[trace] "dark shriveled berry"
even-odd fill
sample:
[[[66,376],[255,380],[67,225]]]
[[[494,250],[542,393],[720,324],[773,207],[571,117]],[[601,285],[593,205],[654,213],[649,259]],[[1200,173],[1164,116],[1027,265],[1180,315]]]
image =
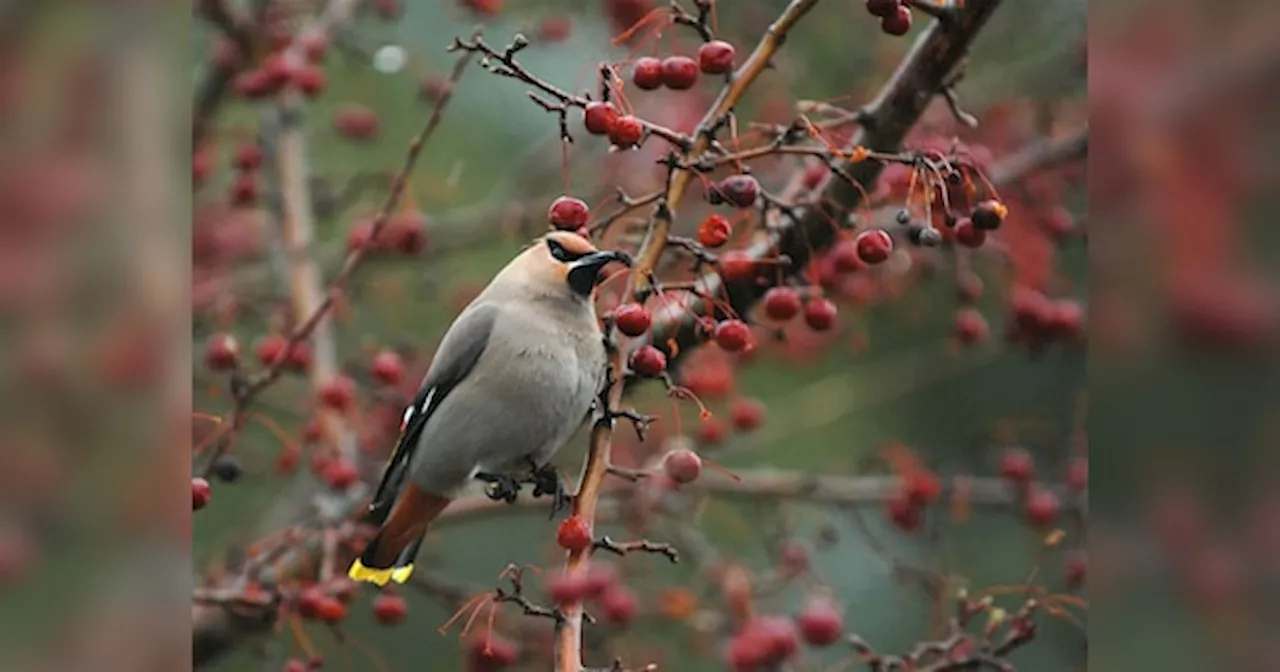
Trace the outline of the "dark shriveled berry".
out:
[[[749,208],[755,204],[759,194],[759,183],[755,178],[749,175],[739,174],[726,177],[720,183],[717,190],[720,196],[728,203],[739,208]]]
[[[894,13],[881,19],[881,30],[887,34],[895,36],[901,36],[910,31],[912,23],[912,15],[910,9],[904,5],[900,5],[895,9]]]
[[[868,12],[874,16],[882,18],[893,14],[901,4],[900,0],[866,0],[865,7]]]
[[[970,217],[977,228],[986,231],[994,230],[999,228],[1008,212],[1007,207],[995,200],[988,200],[978,203]]]

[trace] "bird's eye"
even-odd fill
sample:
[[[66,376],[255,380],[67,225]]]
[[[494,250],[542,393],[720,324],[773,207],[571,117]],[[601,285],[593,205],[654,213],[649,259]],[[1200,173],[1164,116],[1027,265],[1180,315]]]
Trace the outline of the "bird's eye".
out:
[[[552,256],[557,260],[564,263],[570,262],[582,256],[571,252],[560,243],[554,240],[548,239],[547,245]]]

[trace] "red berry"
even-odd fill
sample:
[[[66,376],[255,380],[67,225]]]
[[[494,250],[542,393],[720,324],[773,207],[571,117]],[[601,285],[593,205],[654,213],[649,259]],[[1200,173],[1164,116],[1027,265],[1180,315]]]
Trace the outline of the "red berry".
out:
[[[614,321],[620,332],[629,337],[637,337],[647,332],[651,328],[652,318],[650,313],[642,304],[630,303],[621,306],[614,311]]]
[[[1077,302],[1068,300],[1055,302],[1047,316],[1047,326],[1056,334],[1070,338],[1078,337],[1082,331],[1084,319],[1083,310]]]
[[[1081,551],[1070,553],[1064,563],[1064,578],[1069,588],[1073,589],[1078,588],[1085,582],[1087,570],[1087,557],[1085,553]]]
[[[986,240],[986,232],[980,229],[976,226],[971,218],[963,218],[958,221],[954,228],[954,233],[956,241],[965,247],[974,248],[982,246]]]
[[[200,186],[207,180],[209,173],[213,171],[215,159],[212,153],[206,149],[202,149],[193,153],[192,162],[192,181],[194,186]]]
[[[696,83],[699,74],[698,63],[691,58],[681,55],[674,55],[661,60],[661,80],[666,87],[675,90],[686,90],[690,88]]]
[[[376,0],[373,4],[374,11],[381,20],[388,21],[392,21],[397,19],[402,15],[404,8],[403,0]]]
[[[801,311],[801,301],[798,293],[795,289],[783,286],[774,287],[767,291],[763,299],[765,314],[772,319],[780,321],[786,321],[791,319]]]
[[[557,229],[568,231],[573,231],[587,224],[589,217],[589,209],[586,203],[579,199],[567,196],[560,196],[552,203],[547,212],[548,221]]]
[[[886,511],[891,522],[903,531],[909,532],[918,528],[921,522],[920,510],[911,500],[905,491],[899,491],[886,501]]]
[[[334,127],[338,134],[348,139],[363,140],[372,139],[379,133],[380,121],[377,113],[371,109],[358,105],[349,105],[335,112],[333,119]]]
[[[821,297],[815,297],[806,302],[804,309],[804,322],[812,329],[816,331],[827,331],[834,327],[836,321],[837,309],[834,303]]]
[[[494,633],[487,633],[483,637],[478,637],[471,642],[468,653],[469,666],[469,672],[497,672],[515,664],[518,659],[519,650],[516,644]]]
[[[698,57],[698,64],[702,72],[708,74],[723,74],[733,70],[736,53],[734,46],[729,43],[721,40],[713,40],[704,44],[699,48]]]
[[[616,146],[624,149],[637,146],[642,142],[644,131],[644,126],[638,118],[629,115],[617,116],[609,127],[608,136],[611,142]]]
[[[754,431],[762,425],[764,417],[764,405],[758,400],[742,398],[735,401],[731,409],[731,417],[732,423],[737,430],[744,432]]]
[[[912,21],[912,15],[910,9],[900,4],[893,13],[881,19],[881,25],[882,31],[889,35],[898,36],[904,35],[910,30]]]
[[[297,372],[305,372],[309,370],[313,361],[313,354],[311,350],[310,345],[305,342],[298,342],[289,351],[285,364],[289,370]]]
[[[731,319],[722,321],[717,324],[714,337],[717,343],[723,350],[733,353],[743,352],[750,349],[753,345],[754,340],[749,327],[743,321]]]
[[[753,623],[749,623],[743,628],[755,630],[762,639],[767,642],[768,659],[773,662],[780,662],[794,655],[798,647],[798,637],[794,624],[788,619],[777,616],[763,616],[753,619]]]
[[[588,584],[584,575],[579,573],[569,574],[561,572],[555,575],[546,582],[546,589],[549,596],[557,605],[564,605],[581,601],[588,595]]]
[[[251,100],[262,98],[275,92],[276,84],[268,73],[261,69],[240,72],[232,81],[232,88],[240,97]]]
[[[711,214],[700,223],[697,234],[699,243],[705,247],[713,249],[723,246],[728,240],[732,233],[732,225],[725,217],[715,214]]]
[[[302,36],[298,38],[304,54],[309,62],[314,63],[322,62],[329,45],[327,36],[323,33],[319,32],[314,32]]]
[[[1069,236],[1074,228],[1074,221],[1072,216],[1066,209],[1059,207],[1055,207],[1043,215],[1043,226],[1050,235],[1057,240],[1061,240]]]
[[[816,189],[822,182],[829,172],[829,168],[825,164],[819,163],[811,163],[806,168],[802,176],[802,185],[804,189],[811,190]]]
[[[369,247],[371,252],[377,245],[371,245],[373,229],[373,221],[367,218],[358,220],[354,223],[348,231],[347,240],[347,251],[352,252]]]
[[[807,571],[810,567],[810,555],[808,549],[798,541],[788,539],[781,547],[778,563],[786,576],[795,576]]]
[[[250,207],[256,205],[259,195],[258,183],[256,175],[252,173],[241,173],[235,177],[230,186],[230,200],[233,205],[240,207]]]
[[[865,265],[858,252],[858,246],[852,239],[843,239],[834,246],[831,252],[832,268],[838,273],[853,273],[863,269]]]
[[[346,614],[346,607],[338,600],[331,597],[324,597],[318,606],[317,617],[324,622],[332,624],[337,623],[344,619]]]
[[[611,564],[593,561],[583,578],[583,587],[585,591],[585,596],[589,598],[598,597],[619,581],[619,575],[617,569]]]
[[[739,250],[732,250],[722,255],[719,260],[719,270],[725,281],[730,282],[740,282],[750,280],[756,276],[756,262],[746,252]]]
[[[638,375],[645,377],[658,377],[665,371],[667,363],[666,355],[652,345],[644,345],[633,352],[630,358],[631,369]]]
[[[211,499],[211,487],[206,479],[198,477],[191,478],[191,484],[193,507],[193,511],[202,509],[208,504]]]
[[[606,621],[620,625],[626,625],[634,619],[639,605],[638,600],[634,593],[624,586],[614,585],[604,592],[600,599]]]
[[[222,332],[211,335],[205,345],[205,363],[208,368],[215,371],[222,371],[235,368],[238,362],[240,353],[240,347],[235,337],[227,333]]]
[[[1075,492],[1080,492],[1087,488],[1089,475],[1088,466],[1088,459],[1084,457],[1072,458],[1069,463],[1066,471],[1065,482],[1066,487]]]
[[[320,476],[329,488],[338,491],[344,491],[359,480],[359,473],[355,465],[345,459],[332,459],[323,465]]]
[[[595,101],[587,104],[584,109],[583,117],[584,125],[588,132],[595,135],[607,135],[614,122],[620,115],[617,109],[611,103]]]
[[[309,672],[310,668],[306,662],[300,659],[293,658],[286,661],[286,662],[282,669],[282,672]]]
[[[318,390],[319,401],[325,406],[340,412],[348,411],[354,404],[356,393],[356,387],[354,381],[347,376],[339,375],[323,383]]]
[[[255,170],[262,165],[264,158],[263,151],[257,142],[246,142],[238,146],[233,157],[233,164],[238,170],[247,171]]]
[[[696,432],[696,436],[699,442],[705,445],[719,445],[723,443],[727,437],[727,431],[723,423],[715,416],[711,416],[705,418],[700,421]]]
[[[415,210],[405,210],[391,216],[379,232],[378,239],[375,243],[375,248],[389,250],[393,249],[403,254],[411,255],[420,253],[426,248],[427,240],[426,234],[427,218],[422,212]]]
[[[572,552],[582,552],[593,543],[593,536],[591,525],[581,516],[574,514],[565,519],[560,525],[557,532],[557,543],[563,548]]]
[[[819,598],[808,601],[801,610],[795,619],[801,635],[806,643],[813,646],[822,647],[828,646],[838,641],[843,632],[843,620],[839,610],[834,603],[826,599]]]
[[[700,474],[702,466],[701,458],[691,450],[685,449],[677,449],[668,453],[663,460],[663,470],[667,477],[677,484],[685,484],[696,480]]]
[[[736,174],[724,178],[718,185],[717,192],[725,201],[736,207],[743,208],[748,208],[754,205],[758,197],[759,191],[759,183],[753,176],[742,174]]]
[[[936,501],[941,494],[941,482],[935,474],[929,471],[921,469],[915,469],[906,474],[903,479],[902,488],[908,499],[917,506],[926,506]]]
[[[553,15],[544,17],[538,23],[536,34],[543,42],[554,43],[561,42],[567,39],[572,31],[572,21],[567,15]]]
[[[296,605],[298,613],[304,618],[309,619],[315,619],[319,618],[321,606],[327,597],[319,588],[313,585],[302,590],[297,599]]]
[[[971,215],[971,219],[976,227],[985,231],[999,228],[1008,212],[1007,207],[998,201],[992,200],[985,200],[976,205]]]
[[[875,16],[883,18],[892,15],[901,4],[900,0],[866,0],[866,8],[868,12]]]
[[[375,355],[371,364],[371,371],[373,378],[384,385],[393,386],[399,384],[403,378],[404,372],[404,364],[402,359],[396,352],[389,350],[382,350]]]
[[[1027,485],[1034,476],[1034,459],[1029,452],[1021,448],[1008,448],[1002,455],[999,468],[1000,475],[1006,480],[1016,485]]]
[[[977,310],[970,308],[964,308],[957,311],[954,322],[953,330],[956,337],[962,344],[968,345],[985,340],[988,335],[988,326],[986,320]]]
[[[292,78],[293,82],[304,95],[308,97],[314,97],[322,93],[326,86],[327,79],[322,69],[314,65],[307,65],[294,72]]]
[[[652,57],[641,57],[635,62],[633,72],[633,82],[637,88],[644,90],[654,90],[663,85],[662,63],[660,59]]]
[[[375,619],[379,624],[388,626],[399,624],[407,617],[407,603],[402,597],[389,593],[381,593],[373,600],[373,610]]]
[[[873,229],[858,234],[854,241],[858,257],[867,264],[877,264],[887,260],[894,248],[892,237],[885,231],[881,229]]]
[[[1056,520],[1060,511],[1060,503],[1058,498],[1053,492],[1037,488],[1028,494],[1026,502],[1026,514],[1030,522],[1034,525],[1042,528],[1051,526]]]

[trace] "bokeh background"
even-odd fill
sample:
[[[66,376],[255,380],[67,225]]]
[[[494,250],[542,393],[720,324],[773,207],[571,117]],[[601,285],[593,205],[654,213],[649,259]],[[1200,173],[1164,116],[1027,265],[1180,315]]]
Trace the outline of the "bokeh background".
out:
[[[1070,455],[1086,390],[1091,478],[1090,647],[1071,624],[1047,617],[1040,639],[1014,657],[1022,670],[1099,669],[1278,669],[1276,575],[1280,515],[1275,504],[1277,298],[1275,232],[1277,43],[1274,2],[1036,2],[1008,0],[981,36],[960,93],[967,108],[985,119],[1003,107],[1060,110],[1088,101],[1092,129],[1088,188],[1065,201],[1091,239],[1062,246],[1057,262],[1091,312],[1089,352],[1054,350],[1033,358],[998,342],[962,352],[949,342],[955,289],[943,281],[920,281],[892,300],[843,311],[838,341],[802,357],[770,349],[738,371],[735,394],[765,402],[765,423],[754,433],[733,432],[706,455],[736,471],[779,469],[853,475],[881,470],[868,462],[889,442],[909,446],[945,473],[991,474],[1002,446],[1017,442],[1050,470]],[[0,199],[4,422],[0,430],[0,669],[174,670],[190,663],[192,585],[246,544],[287,523],[317,486],[305,466],[290,480],[273,474],[284,441],[255,423],[236,446],[245,471],[236,484],[215,483],[212,505],[188,519],[192,446],[207,430],[193,414],[225,411],[225,379],[205,373],[200,350],[213,330],[233,329],[246,349],[277,324],[283,290],[266,240],[231,226],[223,244],[239,252],[213,285],[192,267],[200,211],[225,201],[234,147],[261,131],[262,108],[232,102],[219,109],[211,180],[194,198],[189,180],[191,96],[211,55],[210,33],[186,3],[8,3],[0,14]],[[412,203],[429,218],[427,252],[414,259],[381,259],[359,271],[353,300],[334,330],[344,362],[363,372],[372,349],[386,345],[428,351],[465,297],[539,228],[546,203],[566,188],[554,122],[525,98],[522,86],[473,70],[466,75],[411,184]],[[930,632],[930,602],[871,550],[868,533],[900,558],[964,579],[971,587],[1018,584],[1033,562],[1041,539],[1009,511],[977,509],[963,526],[934,515],[941,543],[896,533],[870,504],[862,528],[849,511],[786,501],[781,508],[717,499],[698,512],[697,530],[760,573],[777,565],[776,540],[797,539],[811,550],[817,576],[837,589],[851,626],[882,650],[899,650]],[[420,98],[421,79],[444,76],[451,61],[443,48],[478,18],[450,2],[416,2],[394,23],[365,14],[348,27],[326,62],[328,89],[305,113],[314,191],[344,205],[318,217],[316,259],[332,274],[353,221],[375,209],[383,192],[375,176],[394,169],[431,106]],[[744,115],[786,119],[796,98],[863,102],[878,88],[911,41],[882,36],[856,2],[829,2],[803,24]],[[395,629],[373,624],[367,590],[352,604],[346,646],[311,625],[307,637],[341,669],[380,669],[366,651],[378,651],[385,669],[459,669],[460,642],[435,632],[453,610],[432,596],[406,589],[411,615]],[[443,524],[421,566],[462,586],[489,588],[508,561],[554,564],[553,526],[540,511],[505,512]],[[522,55],[534,70],[563,85],[586,82],[596,60],[622,58],[600,3],[509,2],[500,16],[481,21],[494,44],[551,16],[569,18],[569,36]],[[715,647],[701,648],[690,624],[654,617],[663,587],[697,591],[705,581],[690,563],[671,569],[658,557],[622,561],[640,591],[644,619],[613,642],[634,663],[658,659],[666,669],[715,669]],[[605,147],[582,140],[568,162],[571,189],[586,198],[652,178],[645,160],[604,160]],[[286,377],[259,408],[290,435],[309,418],[306,382]],[[295,644],[286,630],[219,660],[215,670],[274,669]],[[355,143],[334,133],[331,116],[350,102],[378,111],[378,139]],[[751,41],[780,2],[723,5],[721,30]],[[698,97],[652,95],[643,111],[675,125],[698,115]],[[409,62],[397,75],[375,72],[372,55],[386,43],[404,46]],[[670,403],[649,391],[636,400],[671,427]],[[215,310],[221,282],[233,284],[237,311]],[[786,612],[804,592],[798,586],[775,596],[769,607]],[[349,204],[339,197],[353,176],[375,174]],[[557,460],[574,474],[584,449],[581,438]],[[1060,586],[1061,569],[1050,558],[1040,576],[1047,586]],[[989,300],[998,302],[999,270],[989,268]],[[1088,14],[1088,87],[1080,64]],[[730,398],[710,402],[722,418]]]

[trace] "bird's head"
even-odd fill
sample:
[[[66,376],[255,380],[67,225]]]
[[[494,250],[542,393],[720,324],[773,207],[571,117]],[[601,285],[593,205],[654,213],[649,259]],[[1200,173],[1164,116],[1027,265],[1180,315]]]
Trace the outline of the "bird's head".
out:
[[[555,231],[542,236],[516,258],[504,273],[527,289],[531,289],[540,294],[553,296],[566,295],[585,300],[591,296],[606,266],[614,261],[629,267],[632,263],[630,256],[623,252],[597,249],[589,240],[571,232]]]

